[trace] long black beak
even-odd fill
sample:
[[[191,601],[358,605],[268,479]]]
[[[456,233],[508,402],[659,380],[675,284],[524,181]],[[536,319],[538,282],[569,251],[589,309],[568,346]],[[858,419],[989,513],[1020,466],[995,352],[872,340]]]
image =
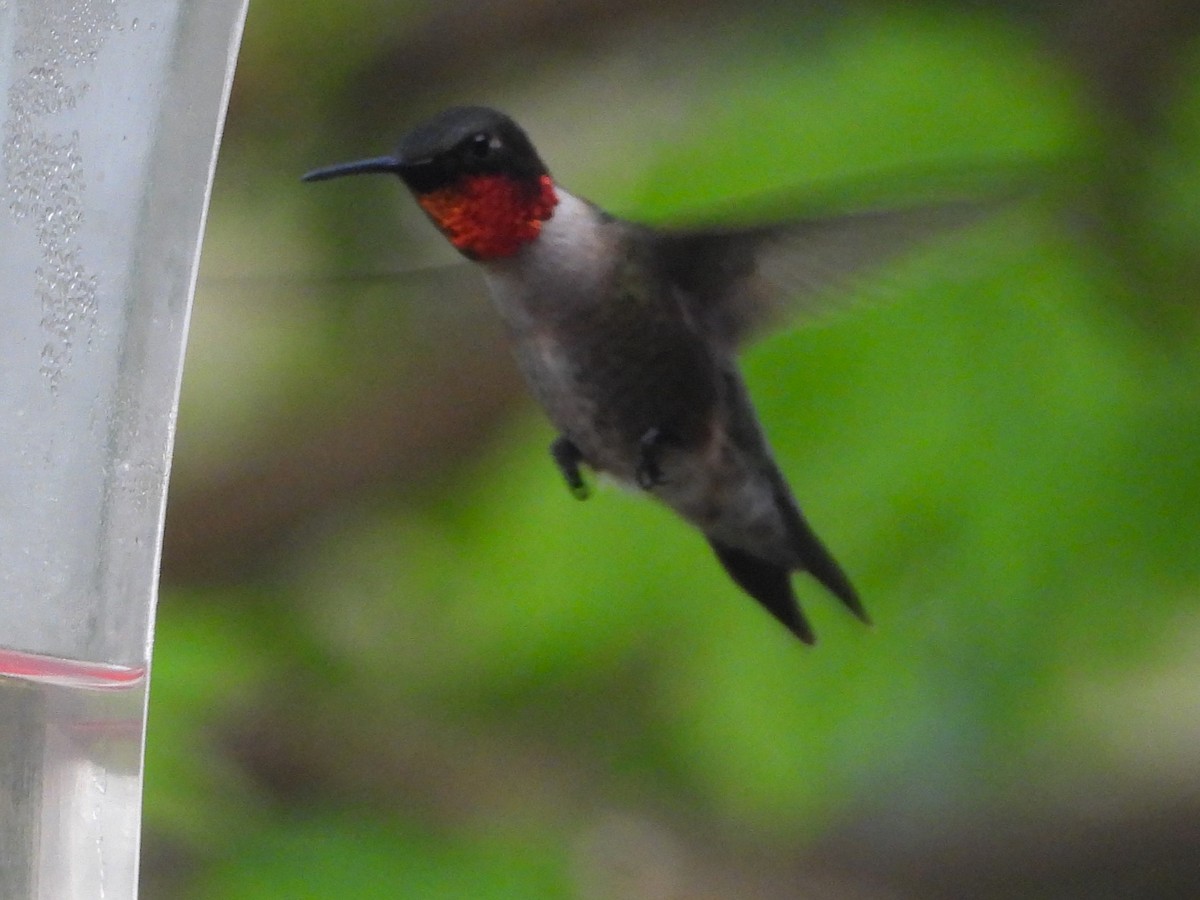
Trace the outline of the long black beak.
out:
[[[334,165],[313,170],[303,175],[301,180],[305,182],[312,182],[326,180],[343,176],[373,173],[388,173],[398,175],[408,166],[394,156],[382,156],[358,161]]]

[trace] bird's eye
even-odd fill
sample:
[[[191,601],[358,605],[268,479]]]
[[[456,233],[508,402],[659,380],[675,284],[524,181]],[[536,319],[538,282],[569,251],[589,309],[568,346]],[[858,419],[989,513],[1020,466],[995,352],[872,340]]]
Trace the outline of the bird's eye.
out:
[[[498,148],[500,144],[499,140],[493,136],[483,132],[471,136],[469,143],[469,149],[471,154],[478,159],[484,159],[491,155],[492,151]]]

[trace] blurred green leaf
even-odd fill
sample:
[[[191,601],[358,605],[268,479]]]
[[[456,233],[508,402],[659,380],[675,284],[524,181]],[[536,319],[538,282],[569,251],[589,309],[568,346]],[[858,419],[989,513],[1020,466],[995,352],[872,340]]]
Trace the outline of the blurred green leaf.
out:
[[[457,900],[468,897],[490,900],[567,897],[563,859],[545,844],[533,849],[490,836],[468,841],[445,841],[393,824],[337,814],[313,815],[282,820],[276,826],[246,840],[243,854],[216,869],[196,896],[238,900],[276,898],[298,900],[336,897],[374,898],[417,897],[427,900]]]

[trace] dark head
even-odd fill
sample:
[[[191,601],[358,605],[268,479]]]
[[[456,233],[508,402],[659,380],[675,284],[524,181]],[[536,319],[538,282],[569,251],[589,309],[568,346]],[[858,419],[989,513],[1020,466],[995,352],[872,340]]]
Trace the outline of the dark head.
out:
[[[484,260],[512,255],[539,234],[542,222],[550,217],[557,200],[550,175],[524,131],[506,115],[486,107],[456,107],[445,111],[405,135],[394,154],[315,170],[303,176],[305,181],[319,181],[347,175],[388,172],[401,178],[433,221],[462,253],[473,259]]]

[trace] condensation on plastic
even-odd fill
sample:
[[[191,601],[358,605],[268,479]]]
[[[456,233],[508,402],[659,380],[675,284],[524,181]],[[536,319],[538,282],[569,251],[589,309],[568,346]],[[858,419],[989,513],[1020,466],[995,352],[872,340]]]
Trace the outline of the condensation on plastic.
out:
[[[0,141],[0,508],[0,645],[47,655],[129,665],[146,662],[166,476],[187,314],[218,129],[231,70],[231,38],[238,31],[245,0],[1,0],[0,47],[4,92]]]

